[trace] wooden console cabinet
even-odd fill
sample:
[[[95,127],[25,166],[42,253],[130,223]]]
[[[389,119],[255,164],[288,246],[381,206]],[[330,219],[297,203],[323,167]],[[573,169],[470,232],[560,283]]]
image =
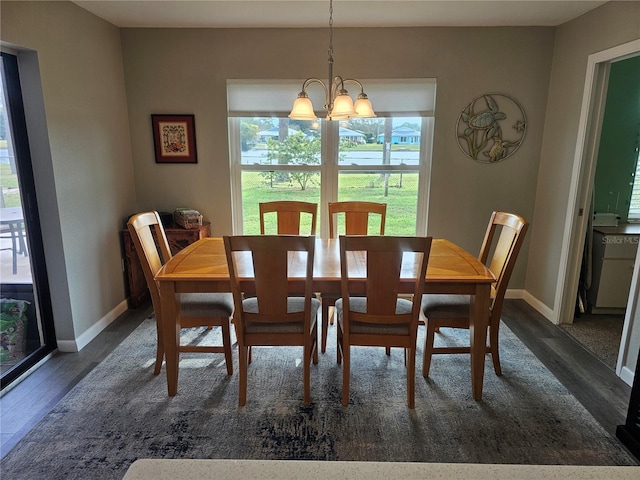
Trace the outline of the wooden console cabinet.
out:
[[[137,255],[134,244],[128,230],[122,230],[122,234],[124,251],[124,262],[127,281],[129,308],[136,308],[150,299],[150,296],[144,274]],[[204,222],[200,228],[192,229],[185,229],[178,226],[166,227],[165,231],[172,255],[174,255],[187,246],[202,238],[210,237],[210,222]]]

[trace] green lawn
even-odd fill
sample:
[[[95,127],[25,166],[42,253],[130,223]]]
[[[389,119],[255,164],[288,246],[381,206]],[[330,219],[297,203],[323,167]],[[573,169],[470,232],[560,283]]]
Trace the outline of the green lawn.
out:
[[[387,203],[387,209],[385,233],[392,235],[415,235],[417,204],[418,174],[391,174],[386,196],[384,177],[378,174],[356,173],[358,174],[341,174],[339,180],[339,190],[338,197],[340,201],[354,200]],[[274,183],[272,188],[268,181],[257,172],[244,172],[242,179],[244,234],[259,234],[259,218],[258,203],[277,200],[294,200],[320,203],[320,187],[316,184],[304,190],[297,186],[286,181]],[[318,230],[325,210],[319,209]],[[343,225],[338,225],[339,232]],[[306,226],[303,221],[303,232]],[[373,224],[372,229],[378,228]]]
[[[10,172],[10,164],[0,163],[0,185],[2,188],[2,194],[4,198],[4,205],[7,207],[12,207],[21,206],[21,201],[18,189],[18,182],[17,175]],[[8,189],[13,189],[9,194]]]

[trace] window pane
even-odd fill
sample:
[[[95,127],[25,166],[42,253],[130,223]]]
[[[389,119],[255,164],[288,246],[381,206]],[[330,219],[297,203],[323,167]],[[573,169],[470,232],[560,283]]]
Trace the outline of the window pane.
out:
[[[338,186],[338,201],[367,201],[383,203],[387,203],[387,209],[385,227],[385,235],[416,235],[416,227],[418,183],[419,172],[399,172],[395,173],[343,171],[339,173]],[[372,229],[379,228],[379,223],[370,225]],[[344,231],[344,227],[338,224],[338,232]]]
[[[340,138],[340,146],[339,165],[418,165],[420,152],[421,128],[422,119],[418,117],[396,117],[392,118],[352,119],[340,122],[339,134]],[[389,158],[385,159],[384,148],[385,141],[390,147]]]
[[[640,220],[640,153],[639,151],[634,176],[634,180],[628,218],[635,220]]]
[[[259,213],[258,203],[279,200],[290,200],[320,203],[320,171],[264,171],[260,172],[242,171],[242,197],[243,219],[243,233],[248,235],[260,234]],[[305,219],[301,219],[301,233],[309,231],[310,226],[305,224]],[[271,230],[266,226],[266,234],[276,234],[275,229]],[[318,208],[318,227],[321,212]]]
[[[241,165],[275,165],[279,164],[294,165],[320,165],[320,122],[296,121],[285,118],[261,118],[242,118],[240,122],[241,152]]]

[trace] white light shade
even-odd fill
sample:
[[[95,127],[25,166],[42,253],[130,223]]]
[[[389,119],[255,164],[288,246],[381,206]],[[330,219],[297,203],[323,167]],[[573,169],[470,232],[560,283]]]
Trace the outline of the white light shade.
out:
[[[347,119],[356,115],[352,99],[347,93],[341,93],[335,97],[330,115],[332,120],[336,120]]]
[[[355,102],[354,107],[357,113],[354,117],[363,118],[368,118],[377,117],[372,107],[370,100],[365,96],[364,98],[360,98]]]
[[[309,120],[313,121],[318,120],[314,112],[313,107],[311,100],[307,97],[299,97],[295,101],[292,109],[288,117],[295,120]]]

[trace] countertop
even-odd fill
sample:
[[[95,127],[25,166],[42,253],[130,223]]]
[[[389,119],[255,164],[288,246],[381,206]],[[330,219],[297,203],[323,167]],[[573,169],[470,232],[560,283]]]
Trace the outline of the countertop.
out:
[[[602,233],[606,235],[640,235],[640,223],[628,223],[615,226],[594,226],[592,230]]]
[[[171,459],[141,459],[133,462],[123,480],[205,480],[213,479],[244,480],[261,479],[298,480],[358,479],[373,480],[401,479],[406,480],[444,479],[505,480],[521,479],[526,480],[593,480],[597,479],[618,480],[637,480],[640,476],[640,467],[618,466],[607,467],[603,466],[514,465],[497,464],[470,464],[374,462],[315,461],[275,460],[225,460]]]

